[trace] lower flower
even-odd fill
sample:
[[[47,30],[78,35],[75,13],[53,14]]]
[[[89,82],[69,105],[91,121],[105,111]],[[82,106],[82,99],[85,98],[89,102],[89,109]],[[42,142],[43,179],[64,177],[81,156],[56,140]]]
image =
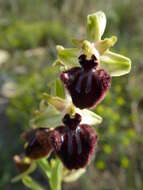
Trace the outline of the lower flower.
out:
[[[89,125],[85,124],[80,125],[81,118],[79,114],[76,114],[74,118],[69,118],[71,117],[67,114],[66,114],[63,120],[63,122],[65,125],[57,127],[51,134],[51,143],[53,146],[58,156],[66,167],[71,170],[72,169],[77,169],[81,168],[86,167],[89,162],[90,161],[95,149],[97,143],[98,137],[96,133],[93,128],[92,129]]]
[[[53,130],[49,130],[48,128],[38,128],[27,132],[22,135],[23,137],[27,142],[27,144],[25,150],[25,154],[32,159],[39,159],[48,155],[49,155],[50,152],[55,151],[57,155],[61,160],[63,162],[64,166],[71,170],[72,169],[77,169],[86,167],[94,153],[98,138],[97,134],[92,127],[91,127],[87,124],[80,124],[81,120],[81,117],[77,112],[73,118],[68,114],[64,115],[63,121],[64,125],[62,126],[57,127]]]

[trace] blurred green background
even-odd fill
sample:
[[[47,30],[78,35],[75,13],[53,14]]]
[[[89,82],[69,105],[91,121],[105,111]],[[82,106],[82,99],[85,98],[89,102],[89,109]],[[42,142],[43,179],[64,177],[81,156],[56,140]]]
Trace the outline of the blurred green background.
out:
[[[20,153],[23,148],[23,143],[19,137],[21,132],[29,127],[29,121],[33,112],[38,106],[41,99],[42,92],[47,91],[49,81],[53,74],[50,70],[49,66],[56,58],[56,52],[55,45],[60,44],[70,48],[71,40],[74,36],[82,39],[85,35],[86,15],[102,9],[106,13],[108,21],[106,31],[104,36],[109,37],[112,35],[118,35],[118,42],[114,48],[114,50],[132,59],[132,70],[129,75],[118,78],[113,78],[110,92],[101,104],[97,106],[96,112],[104,118],[103,123],[97,128],[100,138],[95,158],[88,168],[86,174],[81,177],[77,182],[69,184],[63,184],[63,190],[79,190],[77,189],[87,190],[143,190],[143,92],[143,63],[142,59],[143,49],[143,0],[137,0],[66,0],[0,0],[0,190],[27,190],[20,181],[18,184],[11,184],[10,180],[17,172],[12,160],[13,154]],[[41,175],[38,170],[35,178],[48,188],[48,183]]]

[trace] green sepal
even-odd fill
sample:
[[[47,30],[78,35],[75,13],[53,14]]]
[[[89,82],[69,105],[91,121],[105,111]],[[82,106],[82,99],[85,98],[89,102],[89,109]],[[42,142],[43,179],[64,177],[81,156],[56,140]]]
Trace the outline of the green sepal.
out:
[[[91,111],[86,109],[80,110],[80,109],[75,107],[72,103],[71,100],[59,98],[60,97],[54,97],[46,93],[43,94],[44,100],[41,101],[40,105],[41,109],[40,110],[30,122],[31,126],[31,127],[35,128],[40,126],[41,127],[55,128],[56,127],[63,123],[62,122],[63,115],[64,113],[68,113],[71,115],[75,115],[73,114],[78,113],[81,115],[82,119],[82,123],[88,124],[91,125],[97,125],[101,123],[102,122],[102,118],[98,115],[95,113]],[[49,105],[50,106],[45,106],[45,101],[47,101]]]
[[[60,45],[56,46],[58,54],[58,58],[56,62],[56,64],[58,63],[62,65],[67,66],[67,68],[71,68],[77,66],[79,66],[78,59],[79,53],[80,55],[80,50],[77,48],[65,48],[62,46],[58,46]]]
[[[114,77],[119,76],[121,76],[129,73],[131,69],[131,60],[128,58],[122,55],[109,51],[106,51],[108,52],[104,52],[106,53],[100,57],[100,64],[101,68],[102,68],[109,72],[110,75]]]
[[[62,115],[61,112],[65,112],[71,114],[79,113],[82,117],[82,123],[86,123],[86,124],[88,123],[90,125],[97,125],[101,123],[102,121],[102,117],[101,117],[92,111],[86,109],[80,110],[82,109],[77,108],[72,104],[71,99],[69,101],[67,98],[67,100],[57,97],[53,97],[46,93],[44,93],[44,98],[53,106],[59,111],[60,115]],[[52,123],[51,124],[52,126]]]
[[[50,106],[47,106],[44,110],[40,111],[39,112],[36,116],[35,114],[35,117],[30,120],[30,124],[32,128],[36,128],[40,127],[47,128],[54,128],[61,124],[62,120],[62,116],[63,117],[60,111],[59,111],[55,108],[53,106],[49,105]]]
[[[94,125],[92,126],[100,124],[102,121],[102,117],[98,115],[94,112],[86,109],[81,110],[77,108],[74,110],[81,115],[82,119],[81,123],[85,124]]]
[[[37,166],[35,162],[34,161],[30,164],[32,165],[24,172],[14,177],[11,181],[13,183],[15,183],[22,179],[24,177],[28,175],[33,172],[35,171],[33,170],[35,170]]]
[[[44,93],[43,96],[44,99],[48,101],[48,105],[49,104],[53,106],[59,111],[61,112],[64,111],[67,106],[68,102],[64,99],[61,98],[57,96],[55,97],[48,94],[49,93]]]
[[[24,185],[32,190],[46,190],[46,189],[42,187],[42,186],[29,176],[24,176],[26,177],[23,177],[22,181]]]
[[[87,36],[90,41],[93,42],[100,40],[101,40],[101,38],[105,30],[106,24],[106,17],[104,13],[105,12],[100,11],[98,12],[97,12],[93,14],[87,16]]]
[[[84,168],[80,168],[82,169],[74,170],[70,171],[66,169],[64,169],[63,174],[64,174],[63,177],[63,181],[67,183],[76,181],[77,180],[86,172],[86,169]]]
[[[58,79],[60,78],[56,79],[56,96],[60,97],[61,98],[65,98],[65,95],[64,86],[60,79]]]
[[[51,96],[57,96],[61,98],[65,98],[65,93],[64,86],[62,82],[59,77],[60,76],[56,77],[56,75],[53,80],[54,81],[51,81],[48,85],[49,89],[48,92],[49,92]]]

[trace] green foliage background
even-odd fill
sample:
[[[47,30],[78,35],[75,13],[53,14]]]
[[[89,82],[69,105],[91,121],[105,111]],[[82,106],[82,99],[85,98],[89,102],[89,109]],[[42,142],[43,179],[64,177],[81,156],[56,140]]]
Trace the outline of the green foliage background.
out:
[[[82,38],[85,34],[86,15],[102,9],[107,16],[108,21],[105,34],[106,38],[112,35],[118,36],[119,41],[115,47],[118,52],[131,58],[132,62],[132,70],[129,75],[113,79],[111,89],[104,101],[96,107],[96,112],[103,117],[104,121],[97,129],[100,139],[95,158],[81,179],[74,183],[62,185],[64,190],[82,189],[83,190],[139,190],[143,189],[143,124],[143,69],[142,55],[143,45],[143,0],[99,0],[16,0],[0,0],[0,48],[9,52],[9,57],[8,61],[0,65],[0,190],[22,190],[26,189],[21,183],[15,184],[10,183],[11,178],[17,173],[15,166],[12,161],[12,156],[16,153],[20,153],[23,148],[23,142],[19,137],[21,132],[25,129],[29,127],[29,121],[34,110],[38,107],[42,93],[49,90],[48,85],[55,73],[50,66],[56,57],[56,52],[55,45],[60,44],[70,48],[72,37],[78,37]],[[41,175],[38,170],[34,177],[48,188],[48,183]]]

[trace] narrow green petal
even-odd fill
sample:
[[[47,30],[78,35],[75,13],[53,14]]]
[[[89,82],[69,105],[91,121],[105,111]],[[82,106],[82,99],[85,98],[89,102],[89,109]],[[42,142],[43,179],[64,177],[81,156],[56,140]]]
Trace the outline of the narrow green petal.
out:
[[[103,55],[107,50],[113,46],[114,46],[114,45],[117,41],[117,37],[115,36],[110,37],[112,38],[106,38],[103,40],[97,41],[95,44],[95,48],[99,51],[100,55]]]
[[[98,12],[97,12],[93,14],[87,16],[87,36],[90,41],[94,42],[100,40],[101,40],[101,38],[105,30],[106,24],[106,17],[104,13],[105,12],[100,11]]]
[[[121,76],[129,73],[131,69],[131,60],[128,58],[122,55],[109,51],[108,50],[105,54],[100,57],[101,67],[102,68],[103,68],[108,71],[110,75],[114,77],[117,76]]]

